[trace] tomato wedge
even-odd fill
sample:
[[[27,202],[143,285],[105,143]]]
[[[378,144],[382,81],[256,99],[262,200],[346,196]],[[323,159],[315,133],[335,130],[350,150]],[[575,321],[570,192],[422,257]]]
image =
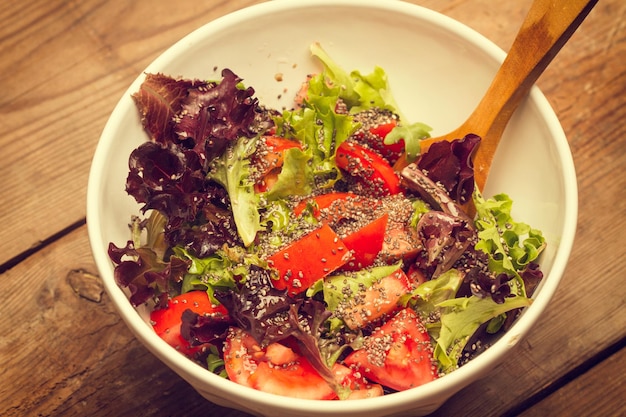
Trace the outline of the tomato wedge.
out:
[[[353,193],[345,192],[330,192],[332,193],[323,194],[300,201],[295,207],[293,211],[296,216],[300,216],[304,211],[308,204],[313,204],[313,209],[312,213],[315,218],[319,220],[323,210],[333,207],[333,213],[329,216],[331,222],[336,221],[345,216],[347,201],[350,200],[356,202],[353,204],[361,204],[359,196]]]
[[[317,281],[323,278],[346,263],[350,257],[350,253],[343,242],[327,223],[277,252],[268,258],[268,264],[279,272],[279,279],[271,281],[274,287],[282,290],[287,289],[290,294],[297,294],[304,291]]]
[[[322,378],[305,357],[301,356],[288,347],[278,343],[273,343],[263,350],[251,335],[238,328],[230,328],[224,346],[224,354],[225,368],[229,379],[242,385],[266,392],[296,398],[327,400],[336,398],[336,394],[330,385]]]
[[[372,209],[381,204],[379,200],[344,192],[334,192],[303,200],[294,208],[294,214],[299,217],[309,204],[313,205],[312,215],[322,223],[335,223],[346,218],[358,219],[362,214],[365,208]],[[342,238],[346,247],[354,253],[347,264],[341,268],[353,271],[365,268],[373,264],[375,259],[382,249],[389,215],[386,213],[368,224]]]
[[[336,160],[337,166],[352,176],[358,178],[361,185],[375,196],[381,196],[395,194],[402,192],[399,177],[389,163],[377,153],[356,143],[345,141],[338,148],[336,154]]]
[[[228,320],[228,313],[225,307],[221,305],[214,305],[210,300],[206,291],[194,290],[174,297],[168,301],[166,308],[154,310],[150,313],[150,318],[153,328],[157,334],[169,344],[174,347],[183,354],[190,356],[201,350],[203,346],[190,346],[189,342],[182,337],[181,333],[182,315],[185,310],[189,309],[198,314],[214,318],[223,321]]]
[[[342,239],[347,248],[352,251],[352,256],[346,265],[342,266],[344,270],[356,271],[371,266],[382,249],[385,237],[385,233],[387,226],[389,216],[386,212],[385,214],[371,222],[365,226],[349,234]]]
[[[358,301],[358,303],[349,304],[343,308],[342,317],[347,326],[351,329],[363,328],[366,324],[374,322],[384,316],[392,313],[400,309],[399,301],[402,295],[410,291],[412,287],[408,278],[400,268],[398,270],[374,283],[373,285],[364,290],[362,294],[357,294],[353,299]]]
[[[402,259],[406,261],[414,260],[421,249],[421,244],[414,228],[407,227],[407,225],[395,222],[394,224],[390,222],[387,227],[381,252],[381,258],[388,263],[392,263]]]
[[[396,127],[397,123],[394,119],[389,122],[375,125],[368,129],[370,136],[361,135],[360,140],[361,140],[368,144],[367,145],[379,152],[392,166],[403,153],[405,148],[404,140],[401,140],[396,143],[390,144],[385,144],[384,141],[387,135]]]
[[[432,345],[425,327],[415,312],[410,307],[401,310],[392,318],[368,337],[363,348],[353,352],[344,360],[345,364],[361,372],[369,379],[392,389],[400,391],[422,385],[437,378],[437,369],[432,357]]]

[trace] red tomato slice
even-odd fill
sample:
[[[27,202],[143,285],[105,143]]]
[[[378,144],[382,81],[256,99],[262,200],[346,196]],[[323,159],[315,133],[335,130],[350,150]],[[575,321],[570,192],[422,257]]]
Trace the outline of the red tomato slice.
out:
[[[396,161],[403,153],[405,148],[404,140],[401,140],[393,144],[385,144],[384,141],[389,132],[395,128],[397,124],[395,120],[393,120],[387,123],[376,125],[368,129],[371,134],[373,135],[374,139],[367,142],[370,146],[379,152],[392,166]]]
[[[379,205],[381,201],[351,193],[339,192],[332,192],[301,201],[294,209],[294,215],[300,216],[309,203],[313,202],[313,216],[323,223],[335,223],[346,218],[355,218],[362,216],[362,212],[365,207],[370,209]],[[346,270],[358,270],[371,266],[382,248],[389,215],[385,213],[384,215],[374,220],[365,226],[349,234],[342,239],[348,249],[354,254],[347,264],[342,267]]]
[[[345,359],[344,363],[360,371],[369,379],[392,389],[400,391],[412,388],[429,382],[437,378],[437,370],[432,357],[432,345],[428,333],[416,313],[410,307],[399,311],[396,315],[368,337],[363,348],[353,352]]]
[[[353,252],[352,258],[343,267],[343,269],[355,271],[371,266],[382,249],[389,216],[386,212],[384,215],[373,221],[356,231],[348,235],[342,239],[347,248]]]
[[[398,223],[390,223],[386,230],[381,254],[382,258],[388,263],[392,263],[402,259],[406,261],[410,261],[414,259],[420,251],[421,245],[415,229],[408,227],[404,224]]]
[[[224,354],[225,368],[229,379],[240,384],[265,392],[296,398],[324,400],[335,399],[337,395],[329,384],[322,378],[305,357],[301,356],[288,347],[277,343],[270,344],[266,350],[262,349],[252,336],[237,328],[231,328],[224,345]],[[278,357],[272,356],[272,352],[279,352]]]
[[[282,290],[287,289],[290,294],[297,294],[304,291],[317,281],[323,278],[346,263],[350,257],[350,253],[343,242],[328,225],[325,224],[267,258],[269,265],[279,272],[279,279],[271,281],[274,287]]]
[[[332,369],[335,378],[341,385],[350,389],[351,391],[347,399],[358,399],[378,397],[384,395],[384,391],[380,384],[372,384],[359,372],[338,363],[335,363]]]
[[[349,305],[343,308],[343,320],[350,329],[363,328],[366,324],[375,322],[375,321],[400,309],[399,301],[401,297],[412,289],[409,280],[402,270],[401,268],[388,276],[383,278],[369,287],[361,294],[357,294],[353,299],[358,300],[358,304]]]
[[[362,186],[376,196],[381,196],[395,194],[402,192],[400,184],[400,180],[397,174],[387,161],[375,152],[355,143],[344,141],[338,148],[336,154],[336,160],[337,166],[352,176],[359,178]]]
[[[174,297],[168,301],[166,308],[152,311],[149,318],[156,333],[169,344],[174,347],[183,354],[190,356],[202,349],[203,346],[190,346],[189,342],[182,337],[180,330],[182,322],[181,318],[184,311],[189,309],[198,314],[213,317],[217,320],[228,320],[228,313],[225,307],[221,305],[214,305],[210,300],[206,291],[197,290],[188,292]]]
[[[376,199],[363,196],[348,192],[331,192],[300,201],[294,209],[294,214],[299,217],[310,202],[313,206],[312,215],[319,221],[323,223],[335,223],[347,218],[361,218],[363,210],[366,209],[371,211],[380,205],[380,201]]]
[[[315,218],[319,219],[322,210],[327,209],[333,205],[337,205],[336,209],[334,210],[338,215],[343,216],[345,212],[345,201],[349,199],[353,199],[358,202],[359,198],[356,194],[344,192],[333,192],[324,194],[300,201],[296,206],[293,211],[296,216],[300,216],[307,206],[307,204],[312,203],[314,204],[313,215]]]

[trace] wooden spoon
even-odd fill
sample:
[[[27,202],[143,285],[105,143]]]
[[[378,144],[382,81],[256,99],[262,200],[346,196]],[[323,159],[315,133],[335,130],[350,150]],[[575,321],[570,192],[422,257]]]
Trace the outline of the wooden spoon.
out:
[[[479,190],[483,190],[494,154],[508,121],[520,103],[527,95],[538,78],[595,5],[598,0],[535,0],[532,5],[505,59],[485,95],[468,119],[458,128],[443,136],[425,139],[420,144],[422,154],[434,143],[443,140],[450,141],[462,138],[470,132],[483,138],[473,156],[475,180]],[[402,157],[394,167],[399,171],[409,163]]]

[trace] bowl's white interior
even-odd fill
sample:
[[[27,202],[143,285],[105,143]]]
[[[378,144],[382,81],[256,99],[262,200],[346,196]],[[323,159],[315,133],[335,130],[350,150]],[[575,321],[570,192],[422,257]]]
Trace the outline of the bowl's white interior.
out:
[[[319,71],[319,65],[311,58],[308,47],[313,42],[320,42],[332,57],[347,70],[356,69],[368,74],[376,64],[387,71],[393,92],[404,113],[413,121],[421,121],[433,126],[433,135],[442,134],[458,125],[467,117],[486,89],[505,53],[480,35],[457,22],[426,9],[396,1],[295,1],[279,0],[248,8],[209,23],[174,45],[148,67],[145,72],[161,72],[167,75],[215,79],[222,68],[229,68],[244,79],[244,83],[254,87],[261,102],[279,108],[291,105],[291,99],[308,73]],[[146,139],[130,94],[137,90],[143,78],[142,74],[124,94],[104,130],[94,158],[89,181],[87,208],[88,229],[94,257],[108,292],[129,327],[149,349],[201,391],[210,391],[220,403],[236,402],[258,412],[285,415],[292,409],[297,414],[355,415],[367,411],[375,415],[419,406],[424,400],[431,408],[492,367],[528,329],[542,311],[555,290],[570,252],[576,224],[577,191],[573,163],[567,142],[557,118],[544,97],[536,87],[512,119],[498,150],[485,193],[507,192],[513,199],[516,218],[542,230],[549,243],[541,264],[547,277],[532,306],[500,342],[460,370],[423,387],[377,399],[345,403],[325,403],[293,400],[277,401],[276,397],[240,387],[210,374],[177,353],[158,338],[147,324],[145,310],[137,314],[113,280],[113,268],[106,254],[109,241],[122,246],[128,238],[127,224],[131,214],[138,214],[138,205],[124,192],[128,157],[131,151]],[[282,83],[275,80],[276,73],[282,73]]]

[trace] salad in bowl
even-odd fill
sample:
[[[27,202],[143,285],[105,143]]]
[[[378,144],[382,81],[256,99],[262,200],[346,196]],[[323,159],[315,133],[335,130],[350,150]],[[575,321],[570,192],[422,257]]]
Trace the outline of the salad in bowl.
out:
[[[212,373],[258,391],[311,400],[340,400],[378,397],[427,384],[463,366],[499,338],[532,302],[532,295],[544,276],[538,264],[547,242],[540,231],[511,217],[512,200],[503,192],[485,199],[474,183],[471,157],[481,138],[470,133],[451,142],[438,142],[421,155],[419,141],[430,136],[429,124],[408,120],[395,101],[384,68],[376,67],[369,73],[345,69],[317,43],[311,44],[311,54],[319,60],[321,71],[307,76],[291,105],[279,109],[266,106],[233,68],[224,68],[216,79],[177,78],[161,73],[148,73],[133,96],[147,139],[130,153],[125,191],[141,205],[141,215],[131,217],[127,241],[110,242],[108,251],[117,285],[125,290],[133,307],[146,306],[154,331],[173,348]]]

